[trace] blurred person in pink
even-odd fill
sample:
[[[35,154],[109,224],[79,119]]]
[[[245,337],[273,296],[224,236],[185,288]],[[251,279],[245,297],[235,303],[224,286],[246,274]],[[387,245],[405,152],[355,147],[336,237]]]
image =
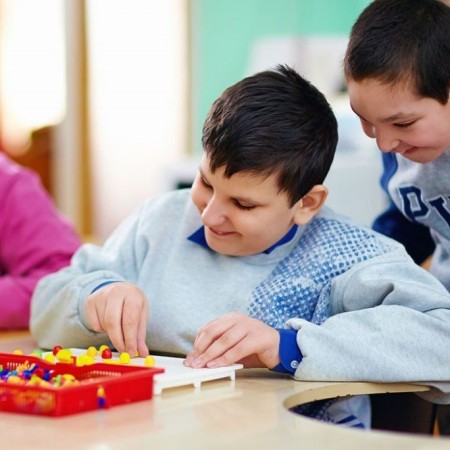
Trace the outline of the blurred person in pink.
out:
[[[68,265],[73,254],[82,242],[72,226],[56,209],[51,198],[42,185],[38,175],[30,170],[17,164],[0,151],[0,329],[19,329],[28,328],[31,296],[38,281],[44,276]]]

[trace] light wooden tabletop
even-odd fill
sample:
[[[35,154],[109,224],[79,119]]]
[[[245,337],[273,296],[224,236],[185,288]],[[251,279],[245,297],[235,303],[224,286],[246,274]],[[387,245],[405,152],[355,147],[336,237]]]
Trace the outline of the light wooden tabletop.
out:
[[[97,450],[116,449],[176,449],[180,448],[197,449],[274,449],[299,447],[303,450],[318,449],[376,450],[380,448],[414,450],[450,449],[450,439],[372,431],[361,431],[322,423],[289,412],[287,407],[317,399],[353,394],[416,391],[427,388],[405,384],[297,382],[286,376],[263,370],[238,370],[235,382],[224,380],[205,383],[198,390],[190,387],[170,389],[148,401],[59,418],[52,418],[10,413],[0,413],[0,437],[2,446],[24,449],[45,449],[55,446],[68,450],[78,448]],[[0,333],[0,352],[10,352],[19,349],[26,353],[31,351],[37,346],[26,333]]]

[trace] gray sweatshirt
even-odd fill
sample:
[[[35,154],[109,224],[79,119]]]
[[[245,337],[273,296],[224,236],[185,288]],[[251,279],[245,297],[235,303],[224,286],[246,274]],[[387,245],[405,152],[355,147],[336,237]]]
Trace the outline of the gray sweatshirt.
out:
[[[189,190],[181,190],[148,200],[120,225],[103,246],[84,244],[73,258],[71,266],[45,278],[38,285],[32,302],[31,331],[41,347],[84,347],[108,343],[108,336],[90,330],[83,315],[85,300],[97,286],[108,280],[122,280],[136,284],[145,294],[151,307],[146,338],[150,351],[184,354],[191,349],[197,330],[206,323],[230,311],[236,311],[253,316],[275,327],[290,327],[297,330],[297,342],[303,357],[294,375],[297,380],[403,382],[416,382],[430,384],[438,388],[425,395],[437,402],[450,403],[450,357],[450,295],[440,282],[413,262],[400,244],[369,229],[355,225],[326,208],[306,226],[299,227],[292,239],[268,253],[242,257],[223,256],[187,238],[202,227],[200,215],[191,201]]]
[[[433,256],[430,271],[435,276],[450,290],[450,149],[434,161],[424,164],[411,161],[401,155],[393,153],[383,155],[384,163],[384,173],[382,179],[382,185],[402,215],[412,223],[416,223],[424,226],[429,229],[436,246]],[[389,216],[389,221],[377,227],[383,234],[392,235],[390,229],[395,228],[397,234],[402,233],[398,240],[409,237],[408,247],[412,250],[415,245],[420,245],[420,235],[408,236],[413,231],[405,225],[409,222],[402,222],[395,216]]]

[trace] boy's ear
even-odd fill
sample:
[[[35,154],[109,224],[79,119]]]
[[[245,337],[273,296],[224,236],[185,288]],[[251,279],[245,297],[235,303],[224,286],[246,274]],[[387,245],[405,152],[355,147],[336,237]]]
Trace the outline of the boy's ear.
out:
[[[296,211],[294,216],[294,220],[297,225],[304,225],[310,221],[320,210],[325,202],[328,195],[328,189],[323,185],[315,185],[303,198],[299,200],[295,206],[296,207]]]

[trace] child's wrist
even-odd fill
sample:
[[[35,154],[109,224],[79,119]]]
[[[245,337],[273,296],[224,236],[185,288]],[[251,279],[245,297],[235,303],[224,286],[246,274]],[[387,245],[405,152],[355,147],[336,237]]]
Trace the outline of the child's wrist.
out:
[[[91,294],[92,294],[102,288],[110,284],[115,283],[120,281],[118,280],[108,280],[106,281],[105,281],[96,286],[91,292]]]
[[[291,329],[277,329],[280,336],[279,351],[279,358],[280,360],[279,364],[272,368],[271,370],[278,372],[294,374],[303,357],[301,352],[297,344],[297,330]]]

